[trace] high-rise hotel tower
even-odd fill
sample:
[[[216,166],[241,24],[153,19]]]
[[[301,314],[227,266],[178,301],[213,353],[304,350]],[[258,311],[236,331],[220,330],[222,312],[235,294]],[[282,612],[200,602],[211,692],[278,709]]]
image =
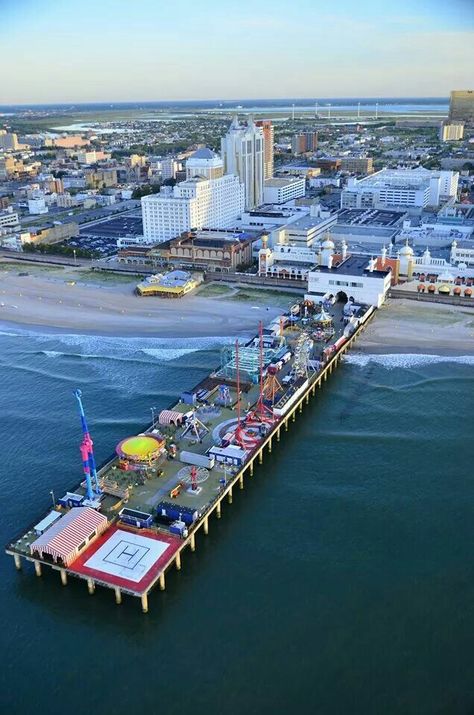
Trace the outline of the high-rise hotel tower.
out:
[[[250,210],[263,203],[264,172],[264,137],[263,128],[256,126],[251,116],[246,125],[240,125],[237,115],[233,120],[228,132],[221,140],[221,152],[224,163],[224,174],[237,175],[245,188],[245,209]]]

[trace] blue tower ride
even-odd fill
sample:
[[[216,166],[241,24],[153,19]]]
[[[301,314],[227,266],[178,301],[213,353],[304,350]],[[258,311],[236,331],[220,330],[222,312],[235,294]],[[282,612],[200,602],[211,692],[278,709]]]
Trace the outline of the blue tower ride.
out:
[[[93,442],[89,432],[85,414],[82,402],[82,393],[80,389],[76,389],[74,394],[78,402],[83,435],[83,439],[80,448],[83,465],[83,471],[85,476],[87,488],[87,499],[92,502],[102,493],[99,484],[93,448]]]

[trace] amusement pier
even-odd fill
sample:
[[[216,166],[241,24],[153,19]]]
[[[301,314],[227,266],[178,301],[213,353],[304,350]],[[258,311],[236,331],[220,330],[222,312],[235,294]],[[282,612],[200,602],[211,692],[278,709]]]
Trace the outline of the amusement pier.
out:
[[[335,369],[374,315],[377,308],[352,302],[341,303],[331,296],[318,304],[306,299],[265,326],[260,324],[258,332],[251,340],[222,348],[220,365],[194,388],[182,392],[175,404],[153,415],[152,424],[141,433],[121,440],[117,446],[114,457],[97,469],[84,406],[88,398],[78,390],[70,397],[77,401],[82,431],[81,453],[83,480],[64,495],[32,526],[24,530],[6,546],[6,552],[13,557],[16,568],[21,569],[24,562],[32,562],[38,578],[46,566],[56,571],[65,587],[70,576],[85,580],[90,595],[100,586],[114,590],[116,604],[121,604],[123,594],[140,598],[143,612],[148,612],[150,591],[157,585],[164,591],[169,569],[181,570],[185,549],[195,551],[197,532],[209,533],[212,517],[221,518],[223,500],[232,503],[234,488],[243,489],[245,480],[253,475],[255,468],[284,438],[285,433]]]

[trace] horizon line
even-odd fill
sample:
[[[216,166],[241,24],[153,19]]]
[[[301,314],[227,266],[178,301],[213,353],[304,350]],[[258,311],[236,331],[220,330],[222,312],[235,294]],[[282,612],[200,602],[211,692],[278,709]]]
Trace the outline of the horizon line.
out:
[[[32,107],[40,106],[44,107],[55,106],[68,105],[78,106],[90,104],[108,105],[121,104],[134,104],[141,103],[145,104],[162,103],[171,103],[184,104],[188,102],[213,102],[228,103],[240,101],[241,102],[250,102],[263,101],[267,102],[276,101],[297,101],[314,102],[327,100],[331,99],[336,100],[365,100],[410,99],[437,100],[444,99],[449,102],[449,95],[418,95],[356,96],[346,96],[308,97],[262,97],[248,98],[238,97],[229,99],[215,98],[211,98],[163,99],[114,100],[87,100],[75,101],[69,100],[49,102],[13,102],[0,104],[0,108],[17,106]]]

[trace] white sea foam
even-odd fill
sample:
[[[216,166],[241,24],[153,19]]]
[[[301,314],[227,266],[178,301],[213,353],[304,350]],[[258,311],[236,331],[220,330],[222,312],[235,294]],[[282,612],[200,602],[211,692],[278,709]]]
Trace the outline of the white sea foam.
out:
[[[429,364],[448,363],[456,363],[461,364],[474,365],[474,356],[470,355],[452,356],[425,354],[407,353],[395,353],[391,354],[371,354],[349,355],[345,356],[344,360],[346,363],[360,367],[365,367],[370,363],[374,363],[382,366],[388,369],[403,368],[410,368]]]

